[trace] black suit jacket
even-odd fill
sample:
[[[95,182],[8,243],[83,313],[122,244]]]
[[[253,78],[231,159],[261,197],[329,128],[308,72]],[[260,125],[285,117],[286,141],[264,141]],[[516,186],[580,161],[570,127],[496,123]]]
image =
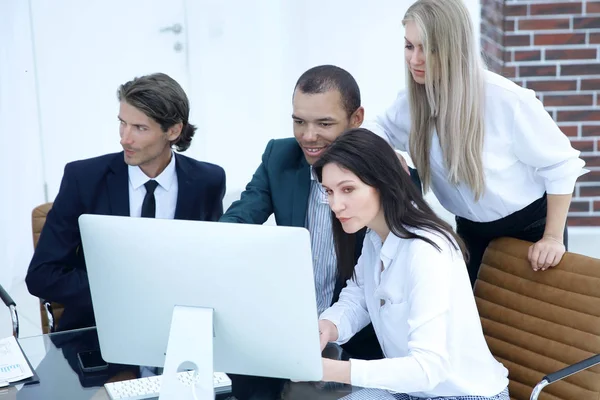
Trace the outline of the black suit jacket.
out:
[[[92,214],[126,216],[130,215],[128,179],[128,168],[122,152],[74,162],[66,165],[59,192],[48,215],[26,276],[26,283],[31,294],[38,297],[63,304],[65,308],[59,324],[59,330],[65,330],[95,325],[87,273],[82,250],[78,221],[78,217],[83,214]],[[175,154],[178,186],[178,195],[174,219],[217,221],[223,213],[222,202],[225,191],[225,171],[217,165],[197,161],[179,154]]]

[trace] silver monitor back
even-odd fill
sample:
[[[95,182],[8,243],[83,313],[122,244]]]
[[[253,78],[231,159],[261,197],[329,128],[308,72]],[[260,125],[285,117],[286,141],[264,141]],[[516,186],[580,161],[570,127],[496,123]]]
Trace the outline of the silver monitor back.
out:
[[[107,362],[163,367],[174,305],[214,308],[214,370],[223,372],[304,380],[320,380],[322,376],[321,355],[319,348],[318,320],[309,233],[305,228],[92,215],[82,215],[79,219],[82,241],[102,355]]]

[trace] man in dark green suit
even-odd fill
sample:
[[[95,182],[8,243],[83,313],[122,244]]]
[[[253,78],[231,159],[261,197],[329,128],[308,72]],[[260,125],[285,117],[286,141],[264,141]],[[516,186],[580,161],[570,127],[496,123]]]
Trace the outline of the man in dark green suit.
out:
[[[311,165],[335,139],[347,129],[359,127],[364,120],[364,110],[361,104],[359,88],[355,80],[347,71],[333,65],[323,65],[308,70],[297,80],[293,96],[293,122],[294,138],[277,139],[269,141],[262,157],[262,162],[247,185],[239,200],[233,203],[220,220],[221,222],[264,224],[273,213],[278,226],[306,227],[311,235],[318,313],[322,312],[336,301],[348,277],[339,275],[331,225],[331,215],[326,196],[317,181],[312,178]],[[354,358],[374,359],[383,357],[380,346],[370,324],[342,347]],[[268,379],[245,379],[236,376],[232,379],[234,395],[239,399],[253,398],[248,389],[236,390],[236,383],[244,382],[244,386],[253,385],[260,381],[264,384]],[[354,235],[356,240],[349,240],[354,245],[356,260],[360,254],[365,231],[361,231]]]

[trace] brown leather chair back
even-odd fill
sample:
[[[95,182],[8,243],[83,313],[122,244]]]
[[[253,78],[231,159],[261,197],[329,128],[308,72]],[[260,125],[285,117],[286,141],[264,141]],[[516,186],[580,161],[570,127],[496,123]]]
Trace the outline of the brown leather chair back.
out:
[[[32,216],[32,228],[33,240],[34,248],[36,248],[42,230],[46,220],[47,215],[51,208],[53,203],[46,203],[41,205],[40,205],[33,209]]]
[[[36,247],[48,213],[52,207],[52,202],[46,203],[36,207],[32,212],[32,231],[34,248]],[[42,325],[42,329],[43,333],[49,333],[49,322],[47,313],[44,304],[43,299],[41,299],[40,310]],[[61,316],[65,308],[60,303],[51,302],[52,310],[54,321],[54,326],[56,327]]]
[[[486,340],[494,356],[508,368],[510,381],[509,385],[510,397],[517,400],[528,400],[533,387],[546,375],[587,358],[600,353],[600,260],[567,252],[557,267],[544,271],[533,272],[527,259],[530,243],[510,238],[501,238],[492,242],[485,253],[475,288],[475,296]],[[545,388],[538,399],[545,400],[576,400],[600,399],[600,365],[566,378]]]

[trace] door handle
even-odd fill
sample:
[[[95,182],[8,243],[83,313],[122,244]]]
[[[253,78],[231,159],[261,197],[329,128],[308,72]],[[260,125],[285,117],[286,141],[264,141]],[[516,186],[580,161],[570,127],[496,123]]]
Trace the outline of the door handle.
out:
[[[175,34],[179,34],[182,32],[183,28],[181,24],[177,23],[176,23],[171,26],[165,27],[161,29],[160,30],[161,33],[171,32]]]

